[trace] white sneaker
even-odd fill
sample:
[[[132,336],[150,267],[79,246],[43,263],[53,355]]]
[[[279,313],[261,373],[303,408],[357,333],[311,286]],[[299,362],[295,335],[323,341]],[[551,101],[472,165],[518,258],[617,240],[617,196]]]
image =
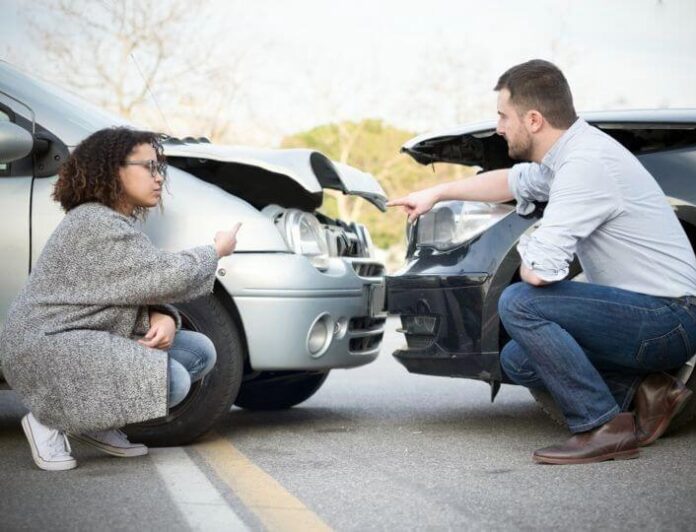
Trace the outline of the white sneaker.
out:
[[[21,419],[21,424],[30,445],[33,459],[37,466],[43,470],[52,471],[70,470],[77,466],[76,460],[70,455],[71,451],[70,445],[64,432],[53,429],[41,424],[30,412]]]
[[[92,446],[108,454],[119,457],[134,457],[148,454],[148,448],[143,444],[130,442],[125,433],[117,429],[110,429],[112,430],[101,431],[79,434],[71,434],[72,438]]]

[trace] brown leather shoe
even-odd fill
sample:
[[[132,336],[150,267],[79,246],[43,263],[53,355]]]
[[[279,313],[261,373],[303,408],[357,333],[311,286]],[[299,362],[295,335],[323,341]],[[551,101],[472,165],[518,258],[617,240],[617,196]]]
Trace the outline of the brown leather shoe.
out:
[[[533,460],[539,463],[556,464],[580,464],[604,461],[614,459],[625,459],[636,458],[639,452],[635,429],[634,417],[632,413],[620,413],[603,425],[590,431],[576,434],[563,444],[548,447],[536,450],[533,455]]]
[[[636,392],[633,403],[635,408],[638,440],[640,446],[649,445],[662,435],[668,427],[670,422],[683,408],[692,394],[691,390],[687,389],[681,381],[670,375],[663,373],[655,373],[647,376],[641,383]]]

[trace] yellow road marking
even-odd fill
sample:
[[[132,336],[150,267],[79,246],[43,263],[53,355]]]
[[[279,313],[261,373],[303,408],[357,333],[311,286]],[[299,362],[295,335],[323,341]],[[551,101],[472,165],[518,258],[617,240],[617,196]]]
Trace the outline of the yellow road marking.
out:
[[[300,501],[283,488],[278,482],[260,468],[252,463],[248,458],[234,447],[231,442],[218,434],[211,434],[192,447],[201,455],[217,474],[234,492],[249,510],[255,514],[269,531],[331,531],[330,527]]]

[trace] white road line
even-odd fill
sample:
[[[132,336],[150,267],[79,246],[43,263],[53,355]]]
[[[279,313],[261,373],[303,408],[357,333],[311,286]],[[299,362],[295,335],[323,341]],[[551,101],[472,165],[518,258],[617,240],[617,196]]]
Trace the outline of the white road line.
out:
[[[193,531],[248,531],[248,528],[231,508],[204,474],[199,469],[182,448],[150,448],[150,456],[166,486],[173,500]]]

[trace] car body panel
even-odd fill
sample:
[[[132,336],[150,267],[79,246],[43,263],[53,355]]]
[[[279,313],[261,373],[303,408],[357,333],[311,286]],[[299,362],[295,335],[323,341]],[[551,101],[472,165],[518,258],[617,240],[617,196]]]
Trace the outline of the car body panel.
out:
[[[28,238],[16,239],[15,234],[29,235],[29,223],[31,179],[23,177],[0,177],[0,240],[0,244],[3,280],[0,284],[0,329],[9,310],[10,304],[27,279],[29,271],[30,249],[30,242]],[[13,201],[3,201],[3,198],[14,198]]]
[[[218,280],[234,298],[244,323],[252,368],[256,370],[276,370],[300,367],[316,369],[358,366],[371,361],[377,356],[379,344],[352,350],[349,343],[355,339],[366,339],[370,336],[383,333],[383,316],[378,316],[366,326],[357,323],[357,319],[370,316],[369,299],[370,286],[383,284],[383,279],[360,276],[350,259],[331,258],[326,272],[319,272],[303,257],[295,255],[283,256],[269,254],[264,256],[244,254],[220,262],[226,273]],[[342,334],[333,334],[329,346],[321,356],[313,357],[306,346],[310,327],[320,316],[326,316],[332,327],[337,328],[343,323],[348,326]],[[284,358],[277,355],[282,351],[287,352]],[[260,270],[265,271],[263,276],[257,275]],[[361,265],[370,260],[357,261]]]
[[[497,301],[504,288],[510,284],[520,266],[515,247],[521,234],[532,229],[538,218],[538,214],[532,217],[523,217],[513,212],[476,238],[448,252],[437,252],[431,249],[423,250],[396,273],[387,277],[388,311],[403,316],[438,316],[438,326],[435,334],[427,338],[417,334],[411,339],[408,328],[404,328],[409,348],[397,350],[394,355],[410,372],[438,375],[463,376],[485,380],[499,380],[501,375],[497,355],[498,351],[499,323],[497,311]]]
[[[144,225],[144,230],[158,246],[168,249],[181,249],[198,245],[211,243],[216,231],[227,228],[232,228],[235,223],[241,222],[242,226],[237,237],[238,241],[236,251],[240,253],[269,252],[289,253],[289,249],[271,221],[247,202],[193,176],[176,168],[170,168],[163,198],[163,210],[152,209]]]

